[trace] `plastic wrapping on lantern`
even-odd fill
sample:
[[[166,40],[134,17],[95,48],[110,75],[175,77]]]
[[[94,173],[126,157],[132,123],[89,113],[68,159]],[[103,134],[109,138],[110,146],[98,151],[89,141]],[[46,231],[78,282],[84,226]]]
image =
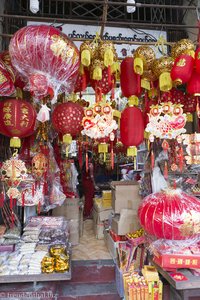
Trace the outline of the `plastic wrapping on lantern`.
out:
[[[199,200],[195,197],[190,195],[183,192],[179,189],[166,189],[160,192],[151,194],[145,198],[139,207],[138,212],[140,223],[146,232],[147,233],[158,238],[161,238],[175,240],[183,240],[197,236],[200,234],[200,228],[199,224],[200,214],[200,204]]]
[[[189,255],[193,256],[195,259],[194,255],[200,255],[200,236],[198,236],[191,239],[183,240],[180,241],[174,240],[159,239],[155,241],[154,241],[149,245],[149,249],[152,254],[156,256],[159,254],[167,254],[184,255],[188,256]]]
[[[42,207],[44,204],[45,199],[44,197],[43,188],[44,184],[42,183],[36,185],[32,182],[28,183],[23,183],[21,187],[21,195],[17,202],[19,206],[34,206],[40,204]],[[33,190],[34,188],[34,192]],[[23,197],[22,195],[23,193]]]
[[[14,65],[17,70],[23,77],[28,78],[29,82],[26,88],[32,92],[35,97],[40,98],[47,96],[47,95],[54,96],[52,102],[56,102],[57,94],[64,92],[68,93],[72,92],[78,74],[79,64],[79,51],[72,41],[58,29],[52,26],[42,25],[31,25],[22,28],[16,32],[10,42],[9,49],[12,64]]]

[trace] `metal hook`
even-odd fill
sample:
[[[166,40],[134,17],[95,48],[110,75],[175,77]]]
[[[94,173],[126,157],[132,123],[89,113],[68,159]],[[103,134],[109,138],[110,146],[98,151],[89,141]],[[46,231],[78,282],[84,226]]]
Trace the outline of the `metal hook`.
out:
[[[15,157],[18,155],[18,150],[19,149],[15,148],[12,156]]]

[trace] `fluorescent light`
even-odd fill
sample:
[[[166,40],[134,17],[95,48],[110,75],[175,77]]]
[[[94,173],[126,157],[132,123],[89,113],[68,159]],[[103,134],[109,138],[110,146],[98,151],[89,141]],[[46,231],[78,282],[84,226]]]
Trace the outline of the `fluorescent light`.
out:
[[[39,0],[30,0],[30,7],[29,7],[31,12],[35,14],[39,11]]]

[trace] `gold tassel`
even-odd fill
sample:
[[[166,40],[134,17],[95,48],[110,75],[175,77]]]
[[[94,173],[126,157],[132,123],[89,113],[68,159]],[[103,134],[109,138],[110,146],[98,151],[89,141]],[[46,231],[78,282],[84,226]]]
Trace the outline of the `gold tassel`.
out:
[[[169,72],[166,72],[162,73],[159,77],[159,86],[161,91],[166,92],[172,89],[172,80]]]
[[[101,80],[102,78],[102,70],[100,66],[96,66],[93,71],[93,80]]]
[[[20,138],[16,137],[12,137],[10,140],[10,147],[13,148],[20,148],[21,146],[21,142]]]
[[[67,144],[71,144],[72,140],[72,136],[70,134],[67,134],[63,135],[63,143]]]
[[[82,65],[83,65],[87,67],[89,66],[91,62],[91,58],[90,51],[87,49],[86,49],[82,51],[81,54],[81,61]]]
[[[127,156],[137,156],[137,148],[135,146],[131,146],[127,148]]]
[[[134,59],[134,72],[139,75],[142,75],[143,73],[143,62],[141,58],[138,57]]]
[[[104,54],[104,65],[107,66],[105,67],[112,66],[114,58],[113,52],[112,50],[108,48],[108,50],[107,48]]]

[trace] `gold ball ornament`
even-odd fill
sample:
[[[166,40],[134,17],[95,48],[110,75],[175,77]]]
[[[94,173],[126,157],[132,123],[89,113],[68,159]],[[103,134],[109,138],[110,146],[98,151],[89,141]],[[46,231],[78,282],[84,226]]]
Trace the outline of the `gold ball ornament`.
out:
[[[173,45],[171,49],[171,55],[174,59],[178,57],[183,54],[187,54],[193,56],[194,56],[195,46],[193,42],[191,40],[187,39],[182,39]]]
[[[143,63],[144,70],[147,70],[152,67],[151,66],[156,57],[154,50],[151,47],[147,46],[139,46],[134,53],[134,58],[138,58],[142,59]]]
[[[101,41],[100,45],[98,49],[99,59],[103,61],[105,66],[107,67],[112,65],[116,60],[117,62],[117,54],[113,43],[109,41]]]
[[[164,92],[168,91],[172,89],[172,81],[170,73],[174,63],[174,61],[172,57],[168,57],[164,56],[160,58],[155,60],[153,63],[153,68],[152,66],[153,72],[159,79],[159,86],[160,90]]]

